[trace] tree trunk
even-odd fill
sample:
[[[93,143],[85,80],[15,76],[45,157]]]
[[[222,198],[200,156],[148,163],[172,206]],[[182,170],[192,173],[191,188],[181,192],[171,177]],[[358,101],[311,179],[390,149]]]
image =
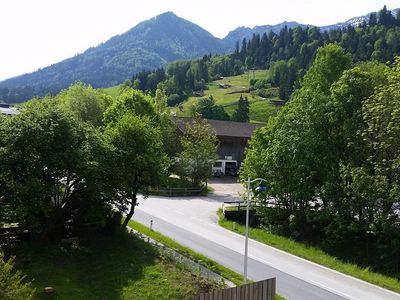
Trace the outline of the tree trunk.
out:
[[[131,206],[128,214],[127,214],[125,219],[122,225],[123,228],[125,228],[128,224],[132,217],[134,213],[134,211],[137,201],[136,194],[135,194],[130,202]]]

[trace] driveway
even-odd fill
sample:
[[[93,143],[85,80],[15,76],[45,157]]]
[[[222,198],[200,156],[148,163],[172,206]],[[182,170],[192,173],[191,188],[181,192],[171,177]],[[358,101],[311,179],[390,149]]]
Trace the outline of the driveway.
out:
[[[239,178],[237,177],[228,176],[224,177],[213,177],[208,180],[208,185],[213,188],[214,192],[212,194],[222,197],[229,197],[230,199],[234,198],[238,200],[242,197],[241,196],[245,191],[245,189],[243,185],[239,182]]]

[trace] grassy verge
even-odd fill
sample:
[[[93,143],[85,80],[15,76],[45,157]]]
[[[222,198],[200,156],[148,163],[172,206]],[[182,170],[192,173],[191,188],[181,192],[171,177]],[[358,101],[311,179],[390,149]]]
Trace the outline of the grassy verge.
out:
[[[371,271],[367,268],[363,268],[353,264],[344,262],[328,254],[317,248],[302,244],[291,239],[269,233],[261,229],[249,228],[249,237],[260,242],[274,247],[324,266],[360,279],[379,286],[396,292],[400,292],[400,281],[395,278],[376,273]],[[236,223],[233,230],[233,222],[225,219],[221,210],[218,211],[219,221],[219,225],[225,228],[244,235],[245,230],[245,226]]]
[[[78,245],[70,246],[50,244],[42,245],[27,245],[14,254],[16,258],[16,268],[23,272],[27,276],[27,280],[33,280],[32,285],[36,290],[34,299],[108,299],[112,300],[137,299],[183,299],[214,289],[218,286],[211,281],[203,279],[173,262],[160,258],[158,251],[147,243],[125,232],[121,232],[113,236],[108,236],[92,234],[88,237],[80,238]],[[43,288],[48,286],[54,287],[56,291],[50,295],[43,294]]]
[[[234,284],[239,285],[243,283],[243,276],[227,268],[203,255],[192,250],[159,233],[151,230],[147,227],[137,222],[131,220],[129,223],[129,227],[138,231],[161,243],[170,248],[180,253],[205,266],[209,269],[215,272],[234,283]],[[277,294],[276,297],[277,300],[284,300],[286,299]]]
[[[129,223],[129,227],[138,231],[161,243],[170,248],[182,254],[203,265],[209,269],[219,274],[223,277],[238,285],[243,284],[243,276],[235,272],[212,260],[205,256],[190,249],[186,247],[181,245],[173,240],[155,231],[150,230],[149,228],[137,222],[131,220]]]

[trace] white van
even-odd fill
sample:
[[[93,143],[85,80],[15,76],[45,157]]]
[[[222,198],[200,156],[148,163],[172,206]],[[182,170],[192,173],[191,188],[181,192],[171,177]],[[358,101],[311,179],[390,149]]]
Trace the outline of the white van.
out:
[[[213,176],[236,176],[238,171],[238,162],[235,160],[216,160],[212,167],[212,172]]]

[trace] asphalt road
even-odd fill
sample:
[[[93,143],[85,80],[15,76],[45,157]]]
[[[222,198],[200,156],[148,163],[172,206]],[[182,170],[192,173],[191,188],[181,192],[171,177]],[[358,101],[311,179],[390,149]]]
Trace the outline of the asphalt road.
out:
[[[148,226],[153,219],[153,229],[165,235],[190,248],[207,256],[239,273],[243,273],[244,238],[217,225],[216,211],[228,197],[216,197],[177,198],[151,197],[145,200],[141,200],[133,219]],[[400,295],[297,257],[249,239],[249,250],[248,273],[249,278],[256,281],[272,277],[277,277],[277,292],[288,299],[371,299],[400,300]]]

